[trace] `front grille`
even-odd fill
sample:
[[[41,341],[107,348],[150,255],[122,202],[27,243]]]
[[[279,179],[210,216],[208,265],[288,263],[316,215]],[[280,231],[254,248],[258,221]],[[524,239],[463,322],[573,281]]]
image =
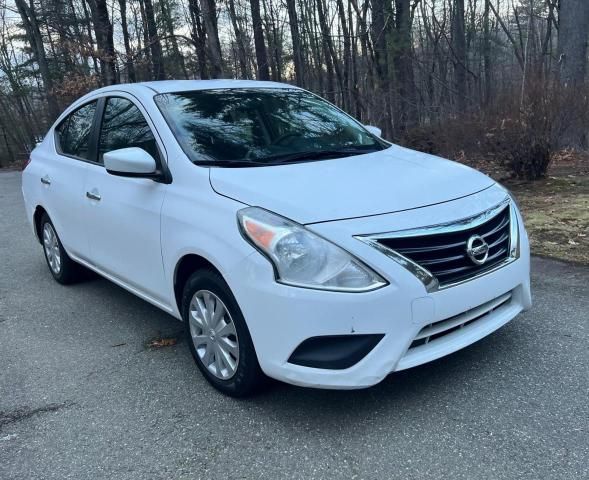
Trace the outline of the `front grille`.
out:
[[[513,294],[509,292],[505,294],[477,307],[457,315],[428,325],[421,330],[415,338],[409,348],[411,349],[427,345],[433,347],[437,340],[468,325],[483,321],[491,313],[501,307],[508,304]]]
[[[494,267],[508,258],[510,247],[510,209],[509,204],[493,217],[481,224],[474,227],[462,229],[458,228],[443,232],[417,236],[390,238],[379,238],[378,242],[385,247],[392,250],[414,262],[428,271],[437,278],[440,286],[446,285],[465,280]],[[490,248],[487,259],[483,265],[476,265],[467,254],[467,241],[474,235],[478,235],[483,238]]]

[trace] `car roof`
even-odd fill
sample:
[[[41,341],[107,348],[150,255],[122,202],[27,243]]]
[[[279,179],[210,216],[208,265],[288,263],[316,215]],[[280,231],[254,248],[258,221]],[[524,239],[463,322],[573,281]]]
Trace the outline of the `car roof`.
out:
[[[284,83],[267,81],[247,80],[221,79],[213,80],[170,80],[116,84],[107,86],[94,90],[79,98],[68,107],[62,113],[54,123],[53,128],[57,125],[71,112],[85,103],[94,99],[98,96],[107,95],[111,92],[125,92],[145,101],[148,98],[153,98],[154,94],[192,91],[196,90],[225,89],[259,89],[263,88],[286,89],[296,89],[303,90],[296,86]]]
[[[214,89],[241,89],[245,88],[249,89],[266,88],[300,88],[292,85],[277,82],[250,80],[217,79],[213,80],[172,80],[154,81],[113,85],[101,88],[92,93],[105,93],[112,90],[125,91],[132,93],[139,93],[140,89],[144,91],[146,87],[158,93],[166,93],[197,90]]]

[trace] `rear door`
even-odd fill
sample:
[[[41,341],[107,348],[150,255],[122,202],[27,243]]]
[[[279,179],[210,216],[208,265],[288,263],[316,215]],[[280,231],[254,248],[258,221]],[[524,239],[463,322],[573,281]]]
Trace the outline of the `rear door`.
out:
[[[67,252],[77,257],[86,258],[89,252],[85,211],[85,186],[87,167],[95,154],[93,126],[96,121],[97,101],[94,100],[79,107],[66,117],[55,129],[55,149],[40,149],[39,154],[45,158],[40,159],[39,180],[42,187],[41,203],[48,213]]]
[[[87,228],[90,245],[91,262],[101,270],[161,303],[170,304],[166,291],[160,239],[160,216],[167,185],[148,179],[122,177],[109,174],[103,166],[103,156],[106,152],[122,148],[137,147],[144,149],[153,156],[160,167],[164,159],[164,149],[145,110],[131,95],[122,94],[105,99],[99,132],[97,158],[97,163],[88,165],[86,184],[86,196]]]

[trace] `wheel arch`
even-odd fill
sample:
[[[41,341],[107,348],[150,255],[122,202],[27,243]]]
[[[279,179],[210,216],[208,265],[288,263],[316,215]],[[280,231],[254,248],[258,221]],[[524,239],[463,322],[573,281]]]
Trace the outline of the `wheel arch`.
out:
[[[181,257],[177,262],[174,271],[173,281],[174,299],[181,318],[182,316],[182,295],[184,286],[191,274],[200,269],[207,269],[215,272],[225,279],[220,269],[213,264],[210,260],[198,254],[190,253]]]
[[[42,243],[41,222],[41,218],[42,220],[44,214],[47,214],[49,216],[45,208],[38,204],[35,208],[33,215],[33,224],[35,235],[39,242]]]

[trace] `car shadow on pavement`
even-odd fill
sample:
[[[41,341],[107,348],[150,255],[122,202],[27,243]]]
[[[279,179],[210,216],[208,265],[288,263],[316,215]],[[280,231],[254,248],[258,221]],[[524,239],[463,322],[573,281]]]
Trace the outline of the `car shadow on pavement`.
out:
[[[274,381],[266,391],[247,401],[252,406],[292,426],[301,425],[317,425],[323,432],[327,429],[339,434],[343,431],[374,427],[372,419],[385,416],[395,425],[407,425],[413,423],[421,423],[430,416],[446,412],[450,418],[463,415],[456,412],[460,404],[472,404],[494,390],[509,389],[509,385],[502,385],[497,376],[498,370],[518,368],[515,364],[517,355],[510,354],[517,350],[518,335],[508,325],[501,330],[460,351],[427,364],[404,371],[392,373],[380,383],[370,388],[358,390],[325,390],[297,387]],[[511,360],[505,360],[505,355],[511,356]]]

